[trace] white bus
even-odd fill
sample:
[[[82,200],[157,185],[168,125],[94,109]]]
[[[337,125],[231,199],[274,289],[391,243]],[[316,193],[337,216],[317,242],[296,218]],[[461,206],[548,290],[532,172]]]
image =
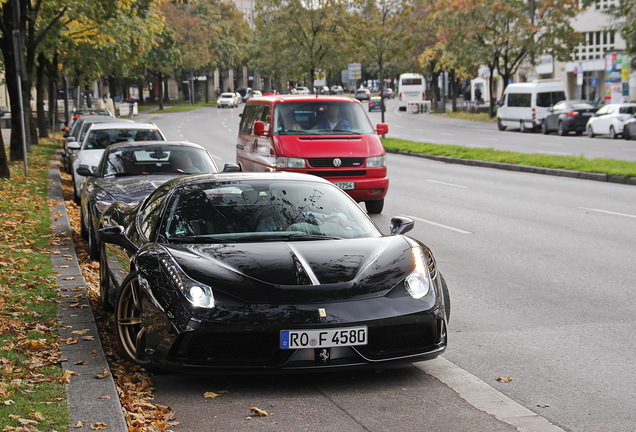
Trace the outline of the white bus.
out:
[[[421,74],[413,73],[405,73],[400,75],[398,85],[398,93],[399,109],[403,111],[406,110],[408,102],[412,101],[419,102],[423,102],[425,99],[425,90],[426,84],[425,79]]]

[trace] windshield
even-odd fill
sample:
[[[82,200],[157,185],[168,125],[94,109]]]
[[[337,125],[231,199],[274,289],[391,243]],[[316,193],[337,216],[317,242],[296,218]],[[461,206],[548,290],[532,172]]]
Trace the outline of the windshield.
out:
[[[165,141],[162,135],[155,129],[146,129],[126,128],[124,129],[114,129],[90,130],[87,135],[83,144],[83,149],[106,149],[110,144],[128,141],[148,141],[152,140]]]
[[[313,135],[374,134],[374,130],[361,105],[357,103],[347,102],[303,101],[305,102],[289,102],[277,104],[275,110],[275,119],[274,129],[276,134],[283,135]]]
[[[102,167],[102,176],[123,176],[157,174],[180,174],[205,173],[213,173],[217,172],[216,166],[209,155],[205,150],[196,148],[168,146],[155,145],[149,147],[119,148],[114,151],[110,151]]]
[[[334,185],[309,182],[272,182],[260,180],[251,182],[196,184],[185,185],[174,194],[166,212],[165,233],[170,242],[211,242],[238,241],[247,242],[331,239],[343,239],[380,236],[379,232],[360,207]]]

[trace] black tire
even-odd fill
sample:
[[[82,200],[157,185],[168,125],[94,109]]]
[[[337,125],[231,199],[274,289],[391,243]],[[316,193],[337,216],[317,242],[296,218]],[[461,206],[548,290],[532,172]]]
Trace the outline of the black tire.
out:
[[[626,140],[632,140],[630,132],[628,128],[624,128],[623,133],[623,138]]]
[[[558,125],[558,134],[561,136],[567,136],[569,133],[565,128],[563,124],[563,122],[559,122]]]
[[[99,260],[100,246],[99,241],[97,237],[97,233],[95,231],[92,227],[91,217],[89,215],[88,230],[88,250],[89,258],[95,260]]]
[[[111,288],[110,285],[110,279],[107,262],[106,255],[106,247],[104,243],[100,248],[100,258],[99,256],[100,264],[99,270],[100,276],[99,282],[100,290],[100,297],[99,302],[102,309],[107,312],[113,312],[114,308],[110,301]]]
[[[378,214],[382,212],[384,204],[384,199],[380,199],[382,200],[366,201],[365,200],[365,205],[368,214]]]
[[[584,131],[578,130],[574,132],[576,133],[575,134],[578,136],[582,135]]]
[[[497,121],[498,130],[500,131],[504,131],[508,128],[502,124],[501,119],[498,118]]]
[[[72,174],[73,190],[73,199],[74,203],[79,205],[81,204],[81,200],[78,192],[76,186],[75,180],[75,176],[73,175]]]
[[[595,136],[594,132],[591,126],[588,126],[587,129],[587,133],[588,137],[592,138],[596,137]]]
[[[144,365],[148,364],[149,362],[145,355],[145,329],[142,322],[141,316],[143,312],[141,293],[137,273],[133,271],[127,276],[122,285],[115,310],[115,331],[117,340],[122,353],[125,359],[133,363]]]
[[[447,322],[450,322],[451,308],[451,303],[449,291],[445,280],[441,273],[439,273],[439,275],[442,287],[442,291],[444,303],[445,313],[447,320]]]
[[[550,132],[547,125],[547,121],[545,119],[542,123],[541,129],[542,133],[546,135],[550,133]]]
[[[80,232],[81,238],[85,239],[83,240],[88,240],[88,230],[84,221],[84,213],[82,208],[80,205]]]
[[[610,138],[613,139],[619,138],[618,137],[618,135],[615,130],[613,126],[610,126],[609,133]]]

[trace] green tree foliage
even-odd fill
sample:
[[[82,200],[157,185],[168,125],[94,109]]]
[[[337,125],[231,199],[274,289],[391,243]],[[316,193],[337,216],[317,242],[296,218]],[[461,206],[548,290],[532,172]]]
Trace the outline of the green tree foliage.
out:
[[[257,69],[281,78],[286,76],[294,80],[305,80],[311,88],[316,69],[327,69],[334,65],[338,65],[342,68],[346,67],[347,59],[342,54],[346,49],[348,11],[344,0],[262,0],[257,3],[255,25],[256,23],[255,35],[251,51],[253,55],[250,61]]]

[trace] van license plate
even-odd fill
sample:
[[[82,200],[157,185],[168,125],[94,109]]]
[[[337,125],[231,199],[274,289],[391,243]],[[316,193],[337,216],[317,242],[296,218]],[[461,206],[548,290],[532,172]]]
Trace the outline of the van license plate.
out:
[[[351,190],[355,189],[355,183],[353,182],[334,182],[335,185],[344,190]]]
[[[317,330],[284,330],[280,332],[280,349],[320,348],[337,347],[367,345],[367,326],[359,326],[361,327],[336,328]]]

